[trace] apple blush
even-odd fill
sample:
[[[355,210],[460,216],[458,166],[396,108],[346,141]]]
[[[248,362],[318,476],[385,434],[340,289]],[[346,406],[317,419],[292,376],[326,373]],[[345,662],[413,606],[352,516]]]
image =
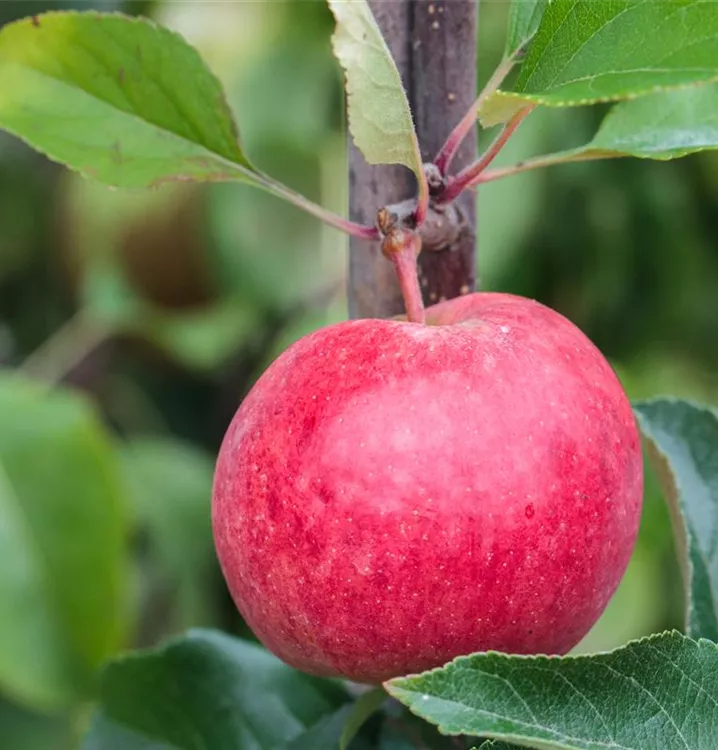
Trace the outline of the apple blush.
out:
[[[242,403],[224,439],[216,467],[212,514],[216,549],[229,589],[243,617],[267,648],[289,664],[310,673],[372,683],[442,665],[458,655],[489,650],[520,654],[564,654],[574,647],[601,615],[624,573],[636,539],[642,504],[642,453],[632,409],[615,374],[596,347],[567,319],[537,302],[506,294],[474,293],[427,309],[427,325],[380,319],[350,321],[318,330],[295,343],[268,368]]]

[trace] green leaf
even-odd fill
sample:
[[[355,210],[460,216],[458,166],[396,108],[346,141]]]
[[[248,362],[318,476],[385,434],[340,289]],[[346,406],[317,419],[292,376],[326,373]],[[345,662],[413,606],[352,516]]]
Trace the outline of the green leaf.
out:
[[[640,427],[648,445],[648,452],[662,485],[672,515],[686,591],[686,625],[688,633],[694,637],[704,637],[718,641],[718,490],[718,413],[708,408],[677,400],[659,399],[637,403],[634,407]]]
[[[345,705],[337,711],[324,717],[297,738],[284,745],[285,750],[337,750],[343,729],[350,717],[353,705]]]
[[[589,146],[591,150],[645,158],[666,160],[705,150],[718,148],[718,84],[710,84],[702,86],[650,95],[616,105],[604,120],[597,134]]]
[[[109,441],[97,418],[82,399],[64,392],[52,392],[10,376],[0,376],[0,601],[0,684],[8,694],[30,706],[47,709],[65,705],[90,688],[96,668],[120,645],[125,634],[123,564],[124,520],[118,471]]]
[[[596,159],[620,157],[632,157],[660,160],[669,160],[704,151],[718,149],[718,83],[648,95],[637,99],[617,104],[604,119],[595,137],[585,146],[524,161],[520,171],[545,166]]]
[[[220,84],[193,49],[180,36],[145,19],[90,12],[52,12],[6,25],[0,32],[0,125],[57,161],[109,185],[128,187],[153,185],[171,180],[255,179],[254,171],[238,144],[236,129]]]
[[[195,310],[172,313],[148,306],[139,311],[127,324],[126,330],[147,338],[159,346],[184,365],[195,370],[212,369],[222,364],[246,342],[254,337],[260,324],[260,312],[244,298],[228,298]]]
[[[83,750],[191,750],[202,748],[217,750],[275,750],[286,747],[302,748],[301,737],[311,730],[316,738],[327,730],[327,717],[348,702],[348,695],[340,684],[307,676],[288,667],[259,646],[215,632],[198,630],[159,648],[133,654],[114,660],[106,669],[102,679],[100,709],[82,746]],[[336,743],[346,716],[342,715],[332,726]]]
[[[70,750],[73,744],[69,718],[65,716],[48,716],[31,712],[0,698],[0,726],[2,730],[2,750]]]
[[[577,657],[511,656],[492,652],[459,658],[442,668],[416,676],[391,680],[385,685],[389,693],[421,717],[437,725],[444,734],[490,737],[543,750],[605,750],[610,747],[626,750],[713,750],[718,732],[718,645],[705,640],[696,642],[674,631],[635,642],[609,653]]]
[[[170,620],[168,627],[177,630],[200,624],[212,606],[212,575],[218,571],[212,539],[211,518],[211,494],[214,464],[210,456],[193,445],[166,438],[140,438],[126,443],[120,450],[121,460],[136,525],[147,532],[157,561],[159,583],[173,593],[174,611],[162,612],[163,620]],[[163,609],[168,610],[167,603],[163,601]]]
[[[435,726],[414,715],[402,705],[394,701],[389,701],[383,709],[384,718],[380,728],[378,740],[378,750],[471,750],[474,745],[469,738],[448,737],[440,733]]]
[[[505,120],[528,103],[565,107],[630,98],[662,90],[718,80],[718,4],[701,0],[552,0],[544,14],[512,93],[500,92],[489,99],[482,112],[482,122],[487,125]]]
[[[347,750],[351,742],[361,727],[367,720],[387,699],[387,695],[383,688],[377,688],[363,693],[355,702],[344,726],[340,739],[339,746],[339,750]]]
[[[355,143],[369,164],[401,164],[411,169],[419,178],[423,173],[421,155],[408,101],[400,76],[390,52],[366,0],[327,0],[337,22],[333,43],[334,52],[346,74],[349,126]]]
[[[508,28],[505,51],[505,57],[510,58],[523,52],[525,47],[537,32],[540,22],[550,0],[512,0],[509,10]]]
[[[144,19],[91,12],[52,12],[9,24],[0,30],[0,125],[56,161],[108,185],[119,187],[155,186],[168,181],[245,181],[289,202],[330,224],[346,230],[346,222],[252,167],[239,145],[237,130],[221,86],[194,49],[177,34]]]

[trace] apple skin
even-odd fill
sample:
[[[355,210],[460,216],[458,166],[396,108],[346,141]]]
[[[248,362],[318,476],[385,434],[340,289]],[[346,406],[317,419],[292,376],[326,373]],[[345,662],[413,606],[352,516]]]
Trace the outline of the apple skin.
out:
[[[520,653],[566,654],[599,618],[624,573],[636,539],[642,506],[643,480],[641,448],[633,413],[617,377],[596,347],[568,320],[537,302],[506,294],[476,293],[428,309],[428,325],[374,319],[346,322],[314,332],[292,345],[264,373],[240,407],[226,435],[218,459],[213,494],[213,527],[217,552],[228,586],[242,615],[265,646],[290,665],[310,673],[372,683],[442,665],[458,655],[487,650]]]

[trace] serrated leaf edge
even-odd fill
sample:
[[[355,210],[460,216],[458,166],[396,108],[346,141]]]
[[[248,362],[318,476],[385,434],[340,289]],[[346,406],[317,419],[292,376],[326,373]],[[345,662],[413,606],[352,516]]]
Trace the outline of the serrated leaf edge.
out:
[[[544,94],[526,94],[517,92],[498,90],[488,98],[481,110],[486,111],[497,99],[505,102],[514,101],[516,106],[506,109],[507,116],[500,118],[483,116],[480,110],[479,119],[481,126],[485,128],[504,123],[516,112],[528,103],[554,108],[571,108],[591,105],[634,100],[649,95],[693,88],[718,82],[718,75],[699,81],[666,86],[656,86],[624,94],[617,94],[613,96],[561,100],[547,99]]]
[[[226,166],[229,170],[202,181],[211,182],[238,179],[232,172],[239,172],[243,178],[267,189],[262,180],[263,175],[256,169],[242,152],[239,137],[239,131],[233,111],[229,105],[223,85],[196,48],[187,41],[180,33],[146,17],[133,17],[118,11],[102,12],[93,10],[83,11],[63,11],[55,10],[16,20],[0,28],[0,39],[10,28],[37,23],[42,24],[42,19],[50,17],[92,17],[100,20],[104,18],[117,18],[138,26],[142,25],[150,27],[156,34],[166,34],[177,39],[186,47],[190,49],[216,85],[221,97],[224,113],[228,116],[238,153],[243,157],[245,163],[233,161],[207,148],[202,144],[188,139],[129,112],[122,111],[125,116],[136,119],[141,122],[203,151],[212,159]],[[76,168],[72,167],[29,140],[22,134],[11,128],[2,125],[2,129],[16,137],[52,162],[59,164],[89,179],[114,187],[117,185],[97,179],[91,168]],[[198,180],[180,175],[172,175],[154,182],[148,187],[155,187],[168,182],[193,182]],[[110,106],[102,100],[81,89],[88,96]],[[64,80],[41,74],[66,85]]]

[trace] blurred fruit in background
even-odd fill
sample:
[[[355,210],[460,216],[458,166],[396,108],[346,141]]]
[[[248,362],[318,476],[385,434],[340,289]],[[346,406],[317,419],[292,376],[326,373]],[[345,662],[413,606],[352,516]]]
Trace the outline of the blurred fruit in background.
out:
[[[150,192],[112,191],[67,172],[0,132],[0,366],[0,530],[0,734],[3,750],[73,748],[86,720],[97,666],[114,649],[153,643],[194,625],[212,625],[250,636],[227,597],[210,543],[209,504],[214,455],[236,406],[268,363],[291,342],[308,331],[345,317],[346,239],[292,207],[243,185],[172,185]],[[613,362],[632,398],[668,393],[718,404],[718,155],[705,154],[666,164],[625,159],[563,166],[485,185],[479,190],[479,272],[482,288],[514,292],[539,299],[577,323]],[[263,169],[339,213],[345,211],[348,187],[341,75],[330,50],[332,22],[324,1],[268,3],[97,3],[97,7],[151,15],[184,34],[201,51],[230,93],[246,150]],[[668,518],[653,477],[649,474],[643,527],[634,559],[613,603],[580,648],[600,651],[680,622],[682,595]],[[500,158],[506,162],[587,142],[603,114],[595,108],[533,114]],[[505,4],[488,2],[482,8],[480,74],[493,68],[504,46]],[[72,8],[72,3],[6,2],[0,4],[0,24],[44,9]]]

